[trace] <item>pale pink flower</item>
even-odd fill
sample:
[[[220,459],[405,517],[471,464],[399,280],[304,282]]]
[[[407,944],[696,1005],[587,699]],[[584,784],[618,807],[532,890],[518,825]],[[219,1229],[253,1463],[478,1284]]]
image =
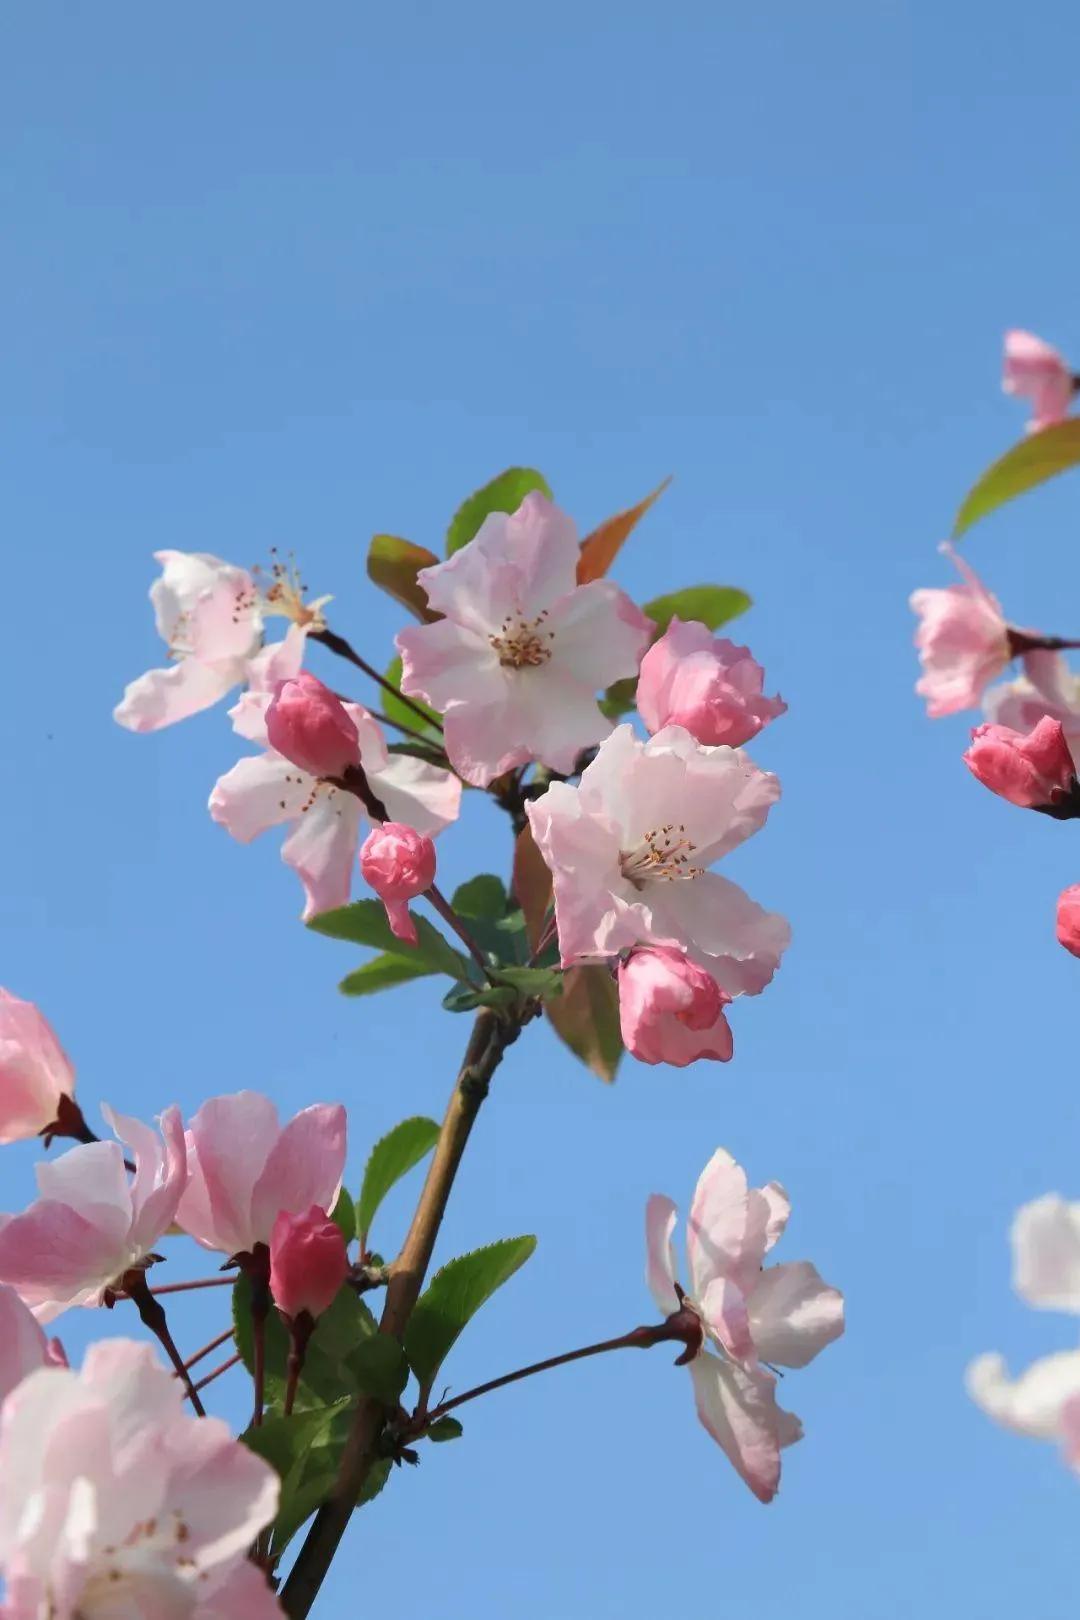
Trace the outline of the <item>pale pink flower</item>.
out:
[[[1060,944],[1073,955],[1080,957],[1080,884],[1074,884],[1063,890],[1058,899],[1056,911],[1056,936]]]
[[[282,1211],[297,1215],[314,1205],[332,1211],[340,1190],[346,1153],[346,1114],[341,1104],[316,1104],[303,1109],[282,1128],[274,1102],[257,1092],[244,1091],[207,1100],[192,1118],[186,1135],[190,1179],[176,1215],[179,1226],[205,1248],[233,1256],[251,1253],[258,1244],[269,1245],[275,1220]]]
[[[669,945],[685,951],[707,969],[729,996],[758,993],[770,982],[791,934],[784,918],[764,911],[737,886],[706,868],[760,829],[779,794],[779,782],[737,749],[701,746],[682,728],[671,725],[643,744],[624,723],[602,745],[577,786],[557,782],[527,807],[534,838],[552,874],[562,964],[612,956],[636,944]]]
[[[989,721],[1026,734],[1032,731],[1042,719],[1049,717],[1060,723],[1075,762],[1080,760],[1080,678],[1070,670],[1067,660],[1061,653],[1040,649],[1023,654],[1023,673],[1015,679],[995,685],[985,694],[984,709]]]
[[[914,639],[924,669],[915,691],[927,699],[927,713],[932,719],[977,706],[988,683],[1005,669],[1012,656],[1007,624],[997,599],[985,588],[964,560],[948,546],[942,548],[952,559],[964,583],[941,588],[915,590],[910,597],[910,606],[921,620]]]
[[[135,1173],[129,1178],[119,1142],[98,1142],[78,1146],[35,1169],[40,1198],[21,1214],[0,1216],[0,1281],[15,1288],[40,1322],[48,1322],[69,1306],[99,1306],[111,1289],[120,1287],[125,1272],[145,1267],[156,1244],[173,1223],[189,1172],[180,1112],[172,1106],[160,1116],[161,1135],[146,1124],[103,1107],[101,1111],[117,1137],[134,1151]]]
[[[123,1339],[92,1345],[80,1372],[58,1370],[33,1372],[4,1404],[0,1425],[0,1564],[7,1590],[6,1620],[257,1620],[280,1620],[280,1610],[263,1575],[245,1557],[253,1537],[276,1516],[279,1478],[268,1464],[232,1437],[221,1421],[184,1415],[181,1384],[158,1364],[150,1347]]]
[[[1006,394],[1030,399],[1033,414],[1028,424],[1028,432],[1036,432],[1063,420],[1066,416],[1074,393],[1073,377],[1069,366],[1057,350],[1043,340],[1028,332],[1014,329],[1006,332],[1004,342],[1003,389]]]
[[[801,1369],[844,1331],[843,1295],[824,1283],[810,1262],[786,1263],[762,1269],[764,1257],[783,1234],[791,1209],[787,1195],[777,1183],[749,1190],[745,1172],[724,1149],[716,1151],[698,1181],[687,1226],[687,1249],[691,1280],[688,1294],[677,1281],[672,1239],[677,1218],[676,1205],[663,1195],[652,1195],[646,1209],[647,1281],[658,1308],[666,1318],[688,1309],[700,1320],[703,1341],[689,1362],[699,1419],[759,1500],[769,1502],[779,1486],[780,1450],[803,1437],[799,1419],[776,1404],[776,1379],[763,1363]]]
[[[261,755],[244,758],[217,781],[209,800],[210,815],[235,838],[246,843],[273,826],[284,824],[291,828],[282,848],[282,859],[299,874],[306,895],[305,918],[348,902],[361,824],[367,813],[357,795],[303,771],[269,746],[265,721],[270,695],[248,691],[230,712],[236,732],[266,749]],[[370,788],[391,820],[403,822],[426,834],[436,834],[458,817],[462,784],[456,776],[413,757],[390,754],[381,730],[365,707],[345,703],[344,711],[356,729],[363,770]]]
[[[402,691],[424,699],[445,714],[445,743],[452,765],[468,781],[480,787],[518,764],[537,760],[568,773],[580,752],[608,735],[612,726],[597,707],[596,692],[620,678],[635,676],[653,626],[611,580],[600,580],[579,587],[575,581],[580,549],[573,521],[541,494],[529,493],[515,514],[491,513],[473,540],[445,562],[419,572],[431,609],[445,616],[435,623],[408,628],[395,638],[403,661]]]
[[[0,1285],[0,1408],[16,1387],[31,1373],[43,1368],[66,1366],[66,1358],[58,1339],[48,1340],[37,1320],[17,1292],[7,1285]]]
[[[436,872],[436,853],[431,839],[420,834],[414,828],[395,822],[387,822],[373,829],[362,846],[359,859],[362,875],[383,902],[393,935],[413,945],[417,945],[418,935],[407,904],[433,886]]]
[[[673,618],[663,636],[649,649],[642,660],[637,690],[637,706],[647,729],[654,734],[671,723],[685,727],[701,744],[738,746],[753,739],[767,722],[786,712],[787,706],[780,698],[763,696],[764,671],[747,649],[714,635],[705,624]]]
[[[293,1213],[282,1210],[274,1221],[270,1242],[270,1286],[272,1297],[280,1312],[289,1319],[295,1319],[303,1312],[315,1319],[330,1307],[343,1285],[349,1269],[346,1245],[342,1232],[322,1207],[313,1204],[305,1213]]]
[[[0,988],[0,1145],[39,1135],[56,1121],[61,1098],[73,1096],[75,1084],[74,1070],[50,1025],[36,1006]]]
[[[652,1065],[664,1063],[682,1067],[703,1057],[725,1061],[733,1055],[732,1035],[723,1012],[730,999],[707,971],[678,950],[667,947],[634,948],[618,968],[618,983],[621,1033],[624,1045],[637,1059]]]
[[[306,773],[319,778],[341,778],[349,768],[360,764],[360,744],[356,725],[341,699],[313,674],[302,672],[278,683],[266,711],[267,738],[271,747]]]
[[[962,757],[974,776],[986,787],[1017,807],[1042,810],[1060,819],[1067,819],[1080,812],[1074,762],[1060,722],[1048,716],[1040,720],[1027,736],[1004,725],[983,724],[973,728],[971,745]]]

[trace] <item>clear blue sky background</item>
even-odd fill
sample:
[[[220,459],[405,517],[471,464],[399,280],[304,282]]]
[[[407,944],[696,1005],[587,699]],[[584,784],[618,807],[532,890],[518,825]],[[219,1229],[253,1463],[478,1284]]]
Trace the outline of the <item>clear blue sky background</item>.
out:
[[[405,1112],[440,1111],[466,1025],[438,1012],[430,985],[350,1004],[333,987],[355,957],[299,927],[299,891],[271,839],[242,850],[205,813],[210,784],[239,752],[222,710],[146,740],[118,730],[109,715],[125,681],[160,658],[145,598],[155,548],[207,549],[247,564],[294,546],[314,590],[335,592],[334,621],[377,660],[388,656],[397,617],[362,574],[367,537],[385,528],[434,545],[460,497],[509,462],[538,464],[585,527],[673,473],[677,482],[627,550],[618,577],[637,596],[705,578],[742,585],[757,597],[744,632],[791,707],[755,750],[786,786],[767,831],[729,867],[763,902],[792,916],[796,943],[772,990],[737,1009],[735,1062],[678,1073],[627,1065],[611,1091],[587,1076],[542,1029],[513,1052],[482,1122],[443,1235],[442,1257],[507,1233],[537,1231],[539,1252],[461,1344],[448,1372],[458,1388],[533,1357],[623,1330],[651,1312],[641,1278],[641,1207],[652,1189],[685,1199],[716,1144],[789,1187],[796,1210],[783,1255],[810,1258],[849,1295],[848,1337],[784,1390],[807,1426],[772,1508],[757,1505],[694,1423],[688,1380],[662,1354],[606,1359],[497,1396],[469,1412],[465,1440],[431,1452],[357,1523],[323,1608],[462,1620],[620,1620],[701,1606],[756,1618],[1072,1615],[1078,1487],[1049,1449],[998,1432],[965,1401],[961,1372],[972,1353],[998,1346],[1016,1363],[1076,1341],[1072,1323],[1026,1312],[1009,1292],[1006,1232],[1015,1205],[1050,1188],[1080,1195],[1075,1037],[1078,966],[1052,940],[1053,898],[1080,870],[1072,829],[1014,813],[976,788],[959,762],[964,721],[927,723],[915,698],[907,592],[949,577],[934,548],[968,482],[1020,430],[1022,414],[997,392],[1001,328],[1027,324],[1080,355],[1076,276],[1077,18],[1068,4],[872,3],[493,5],[117,4],[41,4],[4,18],[0,393],[4,416],[3,982],[46,1006],[79,1063],[83,1096],[144,1113],[251,1084],[291,1108],[326,1097],[349,1101],[353,1190],[370,1142]],[[1064,482],[984,526],[968,548],[1017,621],[1078,634],[1077,487]],[[507,859],[498,820],[471,810],[442,846],[451,879]],[[189,1348],[218,1326],[218,1296],[173,1313]],[[7,1151],[3,1202],[16,1208],[29,1191],[30,1152]],[[390,1204],[379,1240],[392,1250],[407,1209]]]

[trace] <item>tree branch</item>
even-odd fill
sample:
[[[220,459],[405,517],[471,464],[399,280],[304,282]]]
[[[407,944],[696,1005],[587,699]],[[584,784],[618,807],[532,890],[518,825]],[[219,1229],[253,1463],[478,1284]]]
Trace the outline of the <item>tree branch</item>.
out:
[[[357,653],[346,639],[328,628],[310,632],[309,639],[318,642],[359,669],[418,716],[426,726],[442,730],[441,722],[414,700],[402,692]]]

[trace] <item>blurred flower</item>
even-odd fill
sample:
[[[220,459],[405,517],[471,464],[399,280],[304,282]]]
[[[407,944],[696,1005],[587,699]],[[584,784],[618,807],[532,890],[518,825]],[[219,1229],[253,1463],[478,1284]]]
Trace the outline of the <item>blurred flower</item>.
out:
[[[37,1320],[17,1292],[9,1286],[0,1284],[0,1407],[26,1376],[42,1368],[66,1366],[66,1358],[58,1340],[48,1340]]]
[[[649,731],[655,734],[669,724],[681,725],[702,744],[739,746],[751,740],[767,722],[786,712],[787,706],[779,697],[768,698],[763,695],[764,671],[746,648],[714,635],[704,624],[673,618],[663,636],[651,647],[642,660],[637,690],[637,707]]]
[[[1003,389],[1006,394],[1030,399],[1033,414],[1028,424],[1028,432],[1037,432],[1066,418],[1074,390],[1073,378],[1070,368],[1056,349],[1031,333],[1015,329],[1006,332],[1004,343]]]
[[[972,569],[949,547],[943,547],[961,574],[964,583],[941,588],[914,590],[909,603],[920,620],[915,639],[924,672],[914,689],[927,699],[927,713],[932,719],[977,706],[988,683],[1004,670],[1013,656],[1007,626],[998,600],[983,586]]]
[[[74,1070],[50,1025],[36,1006],[0,988],[0,1145],[39,1135],[56,1121],[61,1099],[73,1095],[75,1084]]]
[[[983,724],[973,728],[971,744],[962,757],[971,772],[984,786],[1014,805],[1043,811],[1064,820],[1080,813],[1080,798],[1073,759],[1060,722],[1045,716],[1026,736],[1003,725]]]
[[[1056,937],[1062,946],[1076,956],[1080,956],[1080,883],[1065,888],[1058,898],[1056,914]]]

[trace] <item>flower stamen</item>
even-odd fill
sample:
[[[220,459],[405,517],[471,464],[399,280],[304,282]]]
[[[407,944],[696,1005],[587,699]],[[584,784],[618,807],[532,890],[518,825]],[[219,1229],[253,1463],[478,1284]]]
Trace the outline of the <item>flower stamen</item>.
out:
[[[503,622],[499,633],[488,638],[503,668],[517,669],[539,667],[548,662],[552,655],[554,632],[541,628],[549,613],[545,610],[530,621],[521,616],[508,616]]]
[[[638,889],[652,881],[690,881],[702,875],[704,868],[690,864],[690,856],[697,847],[686,835],[685,825],[669,823],[646,832],[640,842],[630,850],[620,852],[620,866],[623,876]]]

